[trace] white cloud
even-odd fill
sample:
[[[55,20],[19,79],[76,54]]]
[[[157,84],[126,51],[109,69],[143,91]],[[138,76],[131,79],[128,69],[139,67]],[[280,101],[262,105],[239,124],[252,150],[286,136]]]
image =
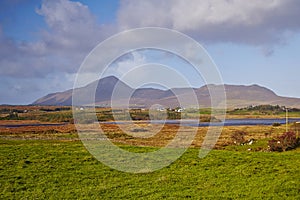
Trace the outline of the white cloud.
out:
[[[127,0],[123,0],[118,15],[119,26],[124,29],[125,28],[148,26],[160,26],[172,28],[190,35],[204,42],[228,42],[241,43],[253,45],[260,45],[280,43],[284,41],[286,32],[298,31],[300,27],[300,21],[298,20],[300,16],[300,1],[296,0],[254,0],[250,1],[240,0],[191,0],[187,1],[183,0],[163,1],[153,0],[149,1]]]
[[[23,78],[44,77],[53,72],[62,73],[75,73],[85,57],[112,29],[108,27],[100,26],[97,22],[94,15],[90,11],[88,7],[78,2],[74,2],[66,0],[44,0],[40,8],[35,10],[39,15],[43,16],[48,27],[47,29],[40,32],[37,40],[33,42],[16,42],[4,36],[0,29],[0,65],[3,70],[0,70],[0,75]]]
[[[56,50],[61,51],[81,52],[83,51],[90,50],[91,47],[98,40],[101,33],[101,28],[98,24],[94,15],[90,11],[88,7],[78,2],[75,2],[63,0],[49,0],[43,2],[41,8],[36,10],[37,13],[44,17],[47,24],[50,30],[43,33],[43,41],[45,41],[48,46]]]
[[[272,45],[282,44],[289,33],[300,30],[299,16],[300,1],[294,0],[255,0],[251,1],[237,0],[192,0],[186,1],[178,0],[168,1],[154,0],[150,1],[122,0],[118,12],[117,24],[100,25],[88,7],[78,2],[63,0],[45,0],[36,11],[39,15],[43,16],[48,27],[40,33],[39,38],[34,42],[17,42],[5,37],[0,29],[0,66],[4,70],[0,70],[0,75],[15,77],[42,77],[54,72],[65,73],[75,73],[86,55],[102,40],[119,29],[148,26],[159,26],[172,28],[186,33],[203,42],[226,42],[241,43],[260,46],[267,56],[273,53]],[[136,37],[123,42],[136,42]]]
[[[147,63],[146,58],[145,56],[141,54],[136,51],[133,52],[129,54],[133,55],[131,59],[126,59],[122,61],[117,62],[116,73],[118,76],[123,75],[130,72],[130,70],[131,70],[136,67],[144,64]]]

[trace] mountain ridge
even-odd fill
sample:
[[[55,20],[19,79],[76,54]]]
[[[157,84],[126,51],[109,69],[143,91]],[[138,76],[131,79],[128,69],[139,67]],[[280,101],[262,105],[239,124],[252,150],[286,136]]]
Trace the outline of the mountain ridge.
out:
[[[278,105],[290,107],[300,108],[300,98],[278,96],[275,92],[265,87],[260,86],[256,84],[250,85],[228,85],[230,84],[218,85],[211,84],[196,88],[174,88],[166,90],[163,90],[155,88],[140,88],[136,89],[132,88],[114,76],[109,76],[90,83],[83,87],[76,88],[74,92],[78,92],[80,97],[81,98],[79,104],[83,105],[87,105],[91,104],[93,99],[92,97],[88,97],[91,91],[90,90],[94,91],[95,95],[95,102],[97,106],[109,107],[113,96],[115,101],[114,102],[119,105],[128,103],[126,102],[130,95],[129,105],[144,107],[148,108],[155,104],[159,104],[165,107],[171,107],[182,106],[178,101],[178,97],[185,100],[184,105],[193,107],[191,97],[194,93],[196,95],[201,107],[210,107],[210,96],[208,88],[213,88],[217,90],[223,86],[225,89],[227,100],[227,107],[236,108],[252,105],[261,105],[263,104]],[[53,105],[68,106],[72,105],[72,98],[73,88],[62,92],[52,93],[38,99],[31,104],[35,105]],[[116,89],[116,92],[112,92]]]

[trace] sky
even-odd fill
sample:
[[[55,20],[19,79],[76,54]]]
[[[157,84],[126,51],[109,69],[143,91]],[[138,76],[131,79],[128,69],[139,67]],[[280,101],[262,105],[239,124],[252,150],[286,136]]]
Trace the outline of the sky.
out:
[[[99,44],[115,34],[135,28],[152,27],[159,27],[172,29],[183,33],[200,43],[205,49],[216,65],[225,84],[244,85],[257,84],[268,88],[281,96],[300,97],[299,80],[300,68],[300,1],[296,0],[200,0],[143,0],[101,1],[83,0],[74,1],[64,0],[0,0],[0,104],[30,104],[37,99],[50,93],[62,91],[72,88],[78,71],[86,56]],[[169,53],[153,50],[139,50],[122,56],[113,63],[107,74],[121,76],[136,65],[145,65],[138,73],[147,72],[147,63],[159,63],[172,66],[189,79],[193,87],[200,87],[206,83],[202,80],[195,78],[189,64],[177,56]]]

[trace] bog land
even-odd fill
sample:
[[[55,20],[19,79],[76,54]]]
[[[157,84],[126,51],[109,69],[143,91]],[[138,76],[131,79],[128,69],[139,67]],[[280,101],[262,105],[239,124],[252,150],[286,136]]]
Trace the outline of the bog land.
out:
[[[285,133],[286,126],[281,124],[250,126],[230,126],[224,127],[221,135],[214,149],[205,158],[199,158],[198,154],[208,127],[184,127],[188,130],[196,130],[197,134],[191,146],[180,158],[167,167],[151,173],[135,174],[121,172],[110,168],[94,158],[85,148],[79,138],[72,119],[72,112],[70,107],[36,106],[0,106],[0,199],[144,199],[160,199],[167,198],[180,199],[184,198],[199,199],[300,199],[300,147],[282,152],[270,152],[268,141]],[[101,127],[110,140],[123,149],[134,152],[142,152],[153,151],[165,145],[175,136],[178,129],[178,124],[170,124],[164,125],[160,132],[151,138],[136,138],[123,132],[124,129],[136,132],[142,132],[155,130],[159,124],[148,125],[147,120],[147,110],[130,110],[130,117],[135,118],[140,129],[135,128],[130,124],[101,123]],[[228,118],[285,118],[285,111],[280,108],[257,110],[252,108],[228,111]],[[96,110],[99,121],[112,121],[111,109],[100,108]],[[214,116],[210,116],[210,109],[202,109],[200,112],[204,121],[213,121],[217,120]],[[169,119],[177,119],[182,116],[174,110],[165,111]],[[298,127],[296,123],[292,123],[288,125],[288,130],[298,133]],[[298,109],[290,112],[290,117],[300,117]]]

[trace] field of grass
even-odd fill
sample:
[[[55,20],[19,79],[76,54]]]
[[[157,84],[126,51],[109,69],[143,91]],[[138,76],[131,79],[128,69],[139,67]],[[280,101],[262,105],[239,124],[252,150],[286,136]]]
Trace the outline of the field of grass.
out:
[[[162,170],[144,174],[133,174],[116,171],[102,164],[91,156],[79,141],[41,140],[0,140],[0,178],[0,199],[108,199],[113,198],[130,199],[156,199],[171,198],[175,199],[186,198],[199,199],[203,198],[224,199],[300,199],[300,149],[282,153],[258,152],[244,152],[224,150],[213,150],[203,159],[198,158],[198,148],[190,148],[181,158]],[[133,151],[141,151],[146,150],[150,147],[142,147],[124,146],[123,148]]]
[[[167,167],[155,172],[140,174],[133,174],[117,171],[106,166],[94,158],[85,148],[79,139],[74,125],[72,121],[72,113],[68,107],[4,107],[1,112],[2,116],[0,123],[0,199],[165,199],[183,199],[187,198],[196,199],[300,199],[300,148],[285,152],[270,152],[268,146],[268,140],[285,132],[285,126],[252,126],[224,127],[214,149],[204,158],[198,158],[199,149],[207,131],[207,127],[185,127],[186,133],[196,129],[197,133],[191,146],[183,156]],[[179,125],[166,125],[162,127],[142,121],[136,121],[135,125],[129,124],[100,124],[110,141],[131,152],[142,152],[153,151],[165,145],[175,137]],[[252,145],[236,145],[231,135],[241,132],[245,135],[243,140],[256,139]],[[48,126],[33,126],[6,128],[4,124],[36,124],[37,123],[64,122],[63,125],[55,124]],[[159,133],[150,138],[138,138],[125,134],[122,130],[134,133],[141,134],[161,129]],[[110,109],[97,109],[97,115],[105,121],[111,114]],[[266,117],[262,114],[256,115],[250,113],[238,114],[236,110],[229,117],[241,116],[245,117]],[[145,114],[135,110],[132,114],[137,118]],[[210,114],[210,109],[200,110],[201,114]],[[299,132],[291,123],[288,129]],[[283,113],[278,113],[279,118]]]

